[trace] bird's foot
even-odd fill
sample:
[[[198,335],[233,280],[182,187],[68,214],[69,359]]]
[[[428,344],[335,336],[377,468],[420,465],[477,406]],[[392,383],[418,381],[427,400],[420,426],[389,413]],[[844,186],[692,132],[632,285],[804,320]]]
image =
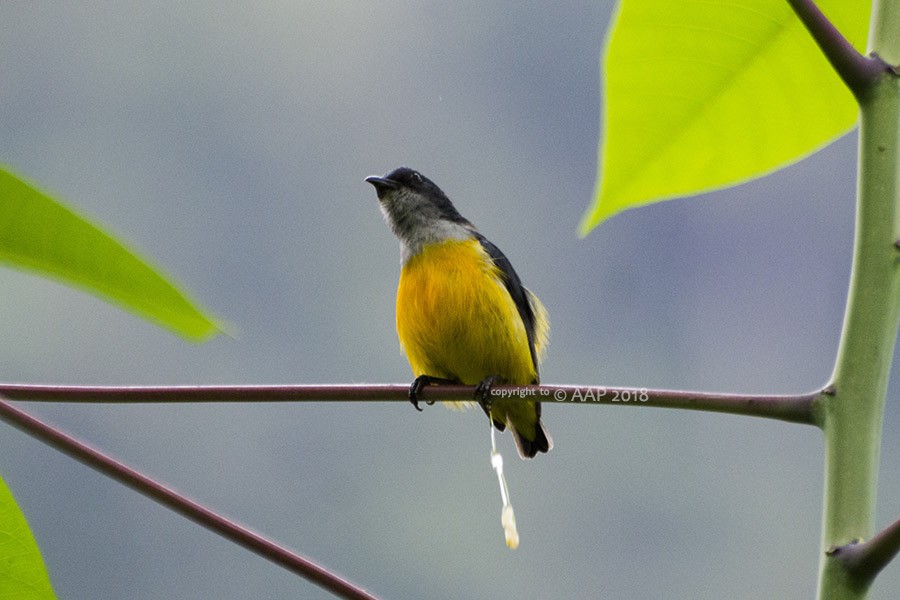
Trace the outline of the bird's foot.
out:
[[[474,396],[474,397],[490,419],[490,414],[493,403],[493,399],[491,395],[491,389],[494,384],[502,383],[503,379],[498,375],[492,375],[485,378],[477,385]]]
[[[426,386],[434,384],[452,384],[457,382],[452,380],[424,375],[419,375],[412,383],[409,388],[408,395],[409,400],[418,412],[423,410],[418,406],[419,399],[419,395]],[[430,406],[434,404],[435,400],[427,400],[426,404]]]

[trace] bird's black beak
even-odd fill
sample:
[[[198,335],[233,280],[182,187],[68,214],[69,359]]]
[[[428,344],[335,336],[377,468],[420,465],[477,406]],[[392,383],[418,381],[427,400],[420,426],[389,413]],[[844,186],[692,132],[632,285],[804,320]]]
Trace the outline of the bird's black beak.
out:
[[[389,191],[399,187],[398,183],[390,179],[376,176],[370,176],[365,179],[365,181],[371,184],[375,187],[378,198],[380,199]]]

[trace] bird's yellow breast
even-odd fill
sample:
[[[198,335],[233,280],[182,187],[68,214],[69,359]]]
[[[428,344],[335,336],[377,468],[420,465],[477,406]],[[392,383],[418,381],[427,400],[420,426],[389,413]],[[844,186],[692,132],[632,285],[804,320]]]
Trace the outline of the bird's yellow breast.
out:
[[[465,384],[476,384],[486,377],[496,374],[511,384],[531,384],[537,377],[525,327],[515,304],[500,278],[500,272],[476,239],[447,241],[427,246],[406,261],[401,272],[397,298],[397,328],[399,337],[415,376],[424,375],[453,379]]]

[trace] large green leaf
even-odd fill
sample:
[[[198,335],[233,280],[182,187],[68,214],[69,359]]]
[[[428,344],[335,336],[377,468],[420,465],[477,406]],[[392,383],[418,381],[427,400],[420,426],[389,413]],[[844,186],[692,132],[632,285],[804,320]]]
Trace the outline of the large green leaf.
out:
[[[0,166],[0,264],[32,270],[86,290],[186,337],[197,340],[205,338],[219,331],[218,326],[189,301],[181,291],[135,254],[115,239],[68,208]]]
[[[0,477],[0,599],[33,600],[50,600],[55,598],[48,575],[38,548],[25,519],[4,481]]]
[[[800,159],[852,129],[858,117],[856,104],[785,0],[622,0],[604,56],[605,108],[598,178],[594,200],[580,227],[583,235],[606,218],[628,208],[732,185],[767,173]],[[865,47],[871,0],[818,0],[817,5],[859,50]]]

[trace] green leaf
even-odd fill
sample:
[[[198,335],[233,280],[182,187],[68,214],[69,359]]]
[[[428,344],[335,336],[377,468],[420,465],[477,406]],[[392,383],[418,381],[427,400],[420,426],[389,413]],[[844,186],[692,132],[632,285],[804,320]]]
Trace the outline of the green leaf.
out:
[[[859,113],[855,102],[785,0],[623,0],[613,26],[604,57],[606,96],[599,169],[594,201],[580,225],[584,235],[603,220],[623,210],[661,200],[722,188],[755,178],[799,160],[852,129]],[[818,5],[851,43],[864,50],[871,0],[818,0]]]
[[[48,575],[37,545],[32,535],[25,518],[4,481],[0,477],[0,599],[33,600],[49,600],[55,598]]]
[[[219,332],[219,327],[196,307],[181,291],[134,253],[108,234],[37,188],[14,175],[6,168],[0,166],[0,264],[31,270],[89,291],[118,306],[193,340],[201,340]]]

